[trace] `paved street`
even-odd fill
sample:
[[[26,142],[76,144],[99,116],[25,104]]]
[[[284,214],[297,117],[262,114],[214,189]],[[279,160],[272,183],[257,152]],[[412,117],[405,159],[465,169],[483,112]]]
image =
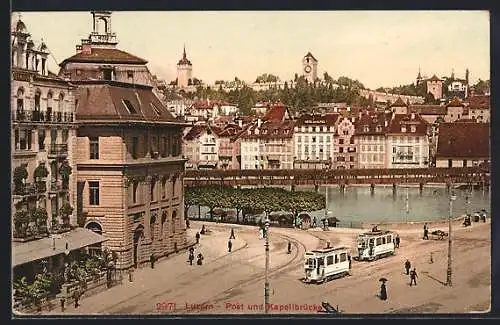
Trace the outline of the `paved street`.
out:
[[[446,279],[447,255],[447,240],[421,240],[421,225],[393,226],[401,235],[401,247],[394,256],[371,262],[353,262],[352,275],[320,285],[304,284],[300,281],[303,275],[303,255],[305,250],[323,246],[328,239],[334,246],[345,245],[355,248],[355,240],[359,230],[354,229],[332,228],[328,231],[314,230],[305,231],[285,228],[271,228],[270,247],[270,303],[280,305],[282,310],[273,310],[272,313],[315,313],[315,311],[285,309],[287,304],[301,304],[318,305],[325,300],[347,313],[382,313],[392,312],[415,313],[458,313],[488,310],[490,303],[490,223],[475,223],[469,228],[464,228],[458,223],[454,223],[453,260],[453,287],[443,286]],[[154,269],[147,268],[136,270],[134,282],[128,282],[99,294],[82,299],[80,309],[69,308],[65,314],[170,314],[263,313],[258,307],[263,301],[265,256],[264,251],[264,240],[259,240],[256,227],[206,223],[211,233],[202,237],[195,253],[202,252],[205,257],[203,266],[187,264],[187,253],[184,252],[158,263]],[[416,268],[419,276],[416,287],[409,287],[409,279],[404,273],[403,264],[407,257]],[[388,301],[380,301],[377,296],[380,288],[379,277],[385,277],[389,280],[387,284]],[[234,227],[236,235],[231,254],[227,250],[227,242],[230,232],[230,227]],[[193,221],[190,237],[201,228],[201,223]],[[288,240],[293,242],[293,254],[285,254]],[[434,229],[447,229],[444,224],[430,227]],[[433,251],[434,263],[428,262]]]

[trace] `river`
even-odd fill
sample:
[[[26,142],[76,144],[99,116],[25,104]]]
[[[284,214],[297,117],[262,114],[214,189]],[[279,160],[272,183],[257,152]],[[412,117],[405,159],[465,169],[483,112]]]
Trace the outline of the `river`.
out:
[[[343,194],[337,186],[328,187],[328,202],[327,207],[329,217],[335,216],[341,221],[337,226],[359,228],[362,222],[373,223],[416,221],[426,221],[444,219],[448,218],[449,212],[449,193],[445,187],[434,187],[426,186],[421,193],[418,186],[403,187],[398,185],[394,196],[392,186],[376,185],[373,195],[369,186],[356,186],[346,187]],[[484,191],[480,189],[473,190],[469,202],[469,212],[473,213],[485,209],[490,217],[490,192],[488,186]],[[454,189],[456,199],[453,203],[452,213],[455,218],[467,212],[466,196],[471,190]],[[324,210],[310,212],[311,216],[315,217],[318,224],[320,219],[324,217]],[[198,207],[191,207],[188,212],[191,217],[198,218]],[[297,190],[314,190],[313,188],[297,187]],[[200,214],[204,215],[209,209],[202,207]],[[325,194],[325,187],[319,187],[319,192]]]

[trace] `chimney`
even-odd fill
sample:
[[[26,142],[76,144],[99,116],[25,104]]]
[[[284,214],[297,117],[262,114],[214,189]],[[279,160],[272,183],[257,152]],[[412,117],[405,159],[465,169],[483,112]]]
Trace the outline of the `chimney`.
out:
[[[261,121],[260,117],[257,121],[257,127],[260,128],[262,123],[262,119]]]

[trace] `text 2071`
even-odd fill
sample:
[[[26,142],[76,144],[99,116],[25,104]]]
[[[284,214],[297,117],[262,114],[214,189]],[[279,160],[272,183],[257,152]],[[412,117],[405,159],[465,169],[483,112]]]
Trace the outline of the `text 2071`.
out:
[[[172,311],[176,309],[176,303],[172,302],[160,302],[156,303],[156,310],[159,311]]]

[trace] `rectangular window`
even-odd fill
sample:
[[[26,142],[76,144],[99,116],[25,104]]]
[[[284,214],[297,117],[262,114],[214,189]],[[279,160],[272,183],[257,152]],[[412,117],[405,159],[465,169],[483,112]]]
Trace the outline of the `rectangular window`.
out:
[[[131,152],[133,160],[138,158],[138,154],[139,138],[137,137],[132,137],[132,152]]]
[[[103,72],[103,79],[106,80],[112,80],[112,70],[110,69],[104,69]]]
[[[45,129],[39,129],[38,132],[38,136],[39,150],[45,150],[45,144],[44,146],[45,136]]]
[[[100,200],[99,193],[99,182],[97,181],[89,181],[89,205],[99,205]]]
[[[330,137],[328,134],[326,137],[326,142],[329,143],[330,143],[331,138]]]
[[[334,257],[332,256],[327,256],[327,263],[325,264],[329,265],[334,264]]]
[[[90,159],[99,159],[99,138],[97,137],[91,137],[89,138],[90,150]]]
[[[156,182],[155,180],[151,180],[150,191],[150,201],[153,202],[155,201],[155,192]]]
[[[133,184],[132,188],[133,192],[133,197],[132,199],[133,203],[137,203],[137,191],[139,183],[136,181],[134,181]]]
[[[339,153],[343,153],[344,152],[343,148],[344,149],[343,147],[339,147]]]
[[[298,136],[297,138],[297,142],[300,143],[301,143],[301,136]]]
[[[316,141],[316,137],[314,136],[312,136],[312,142],[315,143]]]
[[[345,253],[341,253],[340,256],[340,262],[343,262],[347,260],[347,254]]]
[[[382,243],[382,238],[378,237],[380,238],[376,238],[376,246],[380,246]]]
[[[344,144],[344,139],[340,138],[342,139],[339,139],[339,144]]]
[[[319,136],[319,142],[322,143],[323,143],[323,136]]]
[[[63,129],[62,132],[62,142],[63,144],[67,144],[67,143],[69,136],[69,130],[67,129]]]

